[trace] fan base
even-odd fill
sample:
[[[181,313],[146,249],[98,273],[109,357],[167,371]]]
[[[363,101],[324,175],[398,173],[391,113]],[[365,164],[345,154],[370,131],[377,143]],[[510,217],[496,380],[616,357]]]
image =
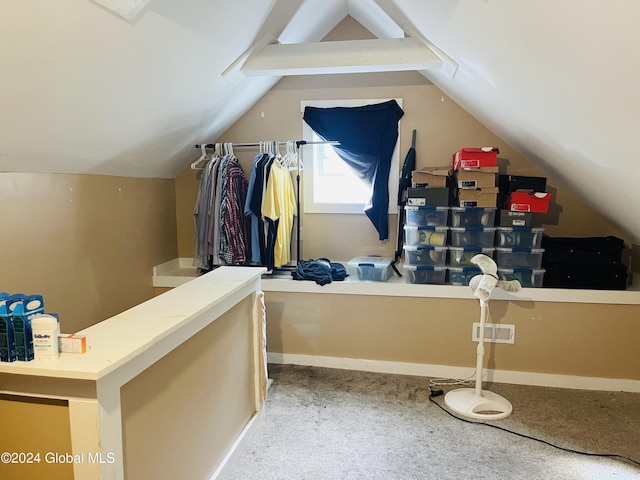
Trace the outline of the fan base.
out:
[[[444,400],[446,405],[455,412],[463,416],[475,419],[488,420],[494,420],[506,418],[512,413],[513,408],[510,402],[503,397],[490,391],[482,390],[480,395],[477,395],[474,388],[462,388],[449,391],[445,396]]]

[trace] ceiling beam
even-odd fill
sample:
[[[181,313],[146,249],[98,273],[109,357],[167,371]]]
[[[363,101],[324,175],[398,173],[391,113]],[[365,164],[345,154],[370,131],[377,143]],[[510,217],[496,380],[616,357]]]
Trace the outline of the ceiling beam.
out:
[[[385,14],[403,30],[406,35],[414,38],[434,52],[442,62],[442,68],[436,71],[449,79],[453,79],[459,66],[457,62],[450,57],[422,35],[420,31],[415,27],[413,23],[403,12],[398,6],[396,0],[373,0],[379,8],[383,10]],[[420,73],[426,76],[427,71],[421,70]]]
[[[268,45],[251,53],[242,67],[241,72],[248,76],[276,76],[322,74],[357,73],[442,69],[442,61],[426,46],[412,38],[402,38],[332,41],[298,44],[286,44]]]
[[[108,9],[127,20],[131,21],[143,10],[150,0],[91,0],[91,1]]]

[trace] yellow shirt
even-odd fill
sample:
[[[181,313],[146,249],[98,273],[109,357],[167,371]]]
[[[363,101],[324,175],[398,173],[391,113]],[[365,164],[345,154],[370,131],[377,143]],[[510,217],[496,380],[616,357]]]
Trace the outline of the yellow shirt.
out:
[[[265,191],[263,193],[262,215],[272,220],[279,219],[274,250],[274,263],[275,267],[280,267],[290,261],[291,257],[291,239],[293,223],[293,218],[296,214],[296,204],[294,188],[290,173],[275,160],[272,164]]]

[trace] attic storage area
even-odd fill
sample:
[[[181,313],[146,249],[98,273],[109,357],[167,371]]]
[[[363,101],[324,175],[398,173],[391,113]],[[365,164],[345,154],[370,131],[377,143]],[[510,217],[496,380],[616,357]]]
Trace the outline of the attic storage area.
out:
[[[433,372],[432,365],[460,366],[465,364],[463,348],[467,325],[463,319],[471,317],[474,306],[468,287],[406,284],[406,279],[392,275],[387,282],[335,282],[320,287],[311,281],[295,282],[286,272],[283,277],[265,277],[263,281],[268,311],[268,347],[270,361],[356,368],[389,368],[399,372]],[[463,145],[495,145],[500,147],[499,168],[504,173],[546,178],[553,200],[548,213],[537,215],[538,226],[551,236],[619,236],[628,240],[628,236],[586,205],[565,186],[515,150],[462,108],[439,88],[417,72],[376,72],[378,73],[293,75],[284,77],[232,126],[212,142],[238,142],[263,138],[301,138],[301,101],[361,98],[402,98],[403,115],[399,135],[401,158],[409,148],[413,130],[417,131],[416,154],[418,168],[451,164],[451,154]],[[557,362],[558,358],[570,358],[567,342],[577,325],[586,326],[578,347],[571,341],[576,354],[610,328],[598,322],[600,309],[623,309],[615,314],[620,322],[633,322],[627,314],[637,308],[637,294],[632,291],[618,292],[546,289],[529,289],[517,298],[497,291],[497,299],[512,300],[492,313],[499,323],[516,324],[520,336],[515,350],[496,345],[501,362],[496,368],[495,378],[511,381],[541,381],[551,385],[566,382],[565,374],[599,378],[605,373],[601,365]],[[325,258],[347,264],[350,259],[363,255],[394,256],[397,215],[389,214],[390,241],[379,241],[375,230],[365,215],[302,213],[302,259]],[[178,245],[180,261],[169,262],[165,268],[189,271],[194,242],[192,210],[198,187],[197,173],[186,167],[176,181],[178,204]],[[372,38],[373,34],[349,15],[324,38],[328,41]],[[235,153],[246,172],[250,172],[256,150],[237,149]],[[425,339],[439,337],[440,332],[449,339],[441,348],[423,349]],[[556,339],[548,339],[542,332],[554,330],[560,323],[570,330]],[[545,351],[556,352],[542,359],[534,353],[543,342]],[[616,352],[611,358],[619,372],[620,365],[616,359],[627,358],[627,353]],[[566,324],[568,310],[572,312],[573,326]],[[185,280],[174,276],[166,285]],[[628,370],[622,377],[636,376]],[[539,372],[531,377],[522,372]]]
[[[468,377],[472,371],[472,320],[477,318],[477,301],[467,286],[413,284],[393,275],[388,282],[337,281],[327,285],[260,276],[261,270],[239,266],[196,277],[192,262],[195,242],[194,211],[200,178],[190,167],[200,154],[193,145],[303,139],[303,102],[400,99],[403,112],[399,125],[399,170],[416,130],[416,170],[450,164],[452,154],[464,147],[498,146],[498,173],[543,178],[552,197],[548,212],[537,216],[537,224],[550,237],[616,237],[625,241],[624,261],[638,274],[640,236],[633,156],[637,143],[633,126],[638,124],[636,19],[640,6],[545,2],[402,0],[246,0],[231,3],[219,0],[116,2],[106,0],[8,1],[0,5],[3,71],[0,94],[4,114],[0,119],[0,214],[4,224],[1,292],[42,294],[47,312],[57,312],[62,333],[87,331],[90,365],[63,352],[60,362],[43,367],[26,362],[0,363],[0,409],[5,409],[7,396],[14,394],[56,396],[56,417],[70,424],[71,439],[59,435],[64,448],[79,449],[75,441],[85,425],[108,419],[107,439],[91,434],[93,445],[120,445],[125,432],[143,456],[156,454],[140,439],[156,431],[145,427],[174,402],[189,400],[187,385],[207,370],[206,365],[191,369],[199,352],[220,367],[232,354],[238,371],[220,368],[214,372],[230,389],[204,384],[199,400],[225,394],[220,418],[230,420],[226,405],[235,405],[233,421],[217,449],[216,462],[224,462],[226,443],[251,423],[262,404],[264,346],[268,362],[429,376]],[[636,287],[621,291],[529,287],[517,293],[495,291],[490,320],[515,331],[514,343],[492,343],[484,362],[489,381],[566,388],[640,392],[640,366],[637,354],[640,301]],[[365,214],[306,213],[303,198],[300,218],[302,258],[327,258],[345,263],[361,255],[394,256],[398,212],[388,213],[389,240],[382,242]],[[219,327],[234,340],[213,345],[193,332],[216,316],[200,314],[214,303]],[[157,352],[161,347],[181,375],[169,386]],[[243,173],[249,176],[256,149],[235,149]],[[67,399],[60,401],[60,383],[35,381],[64,371]],[[145,410],[148,378],[159,396],[156,410]],[[13,376],[32,376],[29,392],[13,381]],[[181,306],[186,297],[192,315],[186,321]],[[181,465],[165,455],[167,469]],[[9,433],[5,450],[17,446]],[[130,370],[130,353],[141,368]],[[121,385],[113,389],[114,367]],[[142,461],[127,468],[146,469]],[[583,35],[606,29],[604,35]],[[121,454],[116,467],[125,468]]]
[[[237,122],[215,141],[232,141],[241,142],[246,139],[291,138],[302,138],[301,103],[310,100],[327,100],[361,98],[402,98],[404,114],[399,124],[399,151],[402,158],[411,144],[412,131],[417,131],[416,158],[416,169],[452,165],[451,154],[465,145],[499,145],[498,170],[502,175],[527,176],[548,180],[545,187],[552,197],[548,213],[534,215],[534,227],[543,227],[545,234],[554,237],[578,237],[615,236],[626,239],[627,247],[632,246],[628,237],[601,215],[593,211],[563,185],[516,151],[472,117],[424,76],[416,72],[379,72],[375,73],[293,75],[284,77]],[[396,247],[397,215],[389,214],[389,241],[378,241],[376,233],[364,215],[306,214],[302,205],[302,258],[325,258],[346,263],[352,258],[364,255],[376,255],[393,258]],[[199,182],[193,179],[195,173],[186,168],[177,179],[179,202],[184,202],[178,213],[178,221],[181,226],[178,232],[179,256],[186,259],[193,256],[192,218],[191,211]],[[351,39],[374,39],[374,35],[349,15],[331,32],[325,37],[325,41],[337,43]],[[251,162],[258,148],[235,150],[247,174],[251,171]],[[629,250],[625,254],[625,262],[629,263]],[[309,151],[302,149],[302,155],[308,155]]]

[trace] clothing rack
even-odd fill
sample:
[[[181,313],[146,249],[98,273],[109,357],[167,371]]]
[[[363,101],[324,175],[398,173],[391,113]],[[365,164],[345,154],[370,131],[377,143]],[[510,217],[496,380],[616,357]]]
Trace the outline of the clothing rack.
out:
[[[301,232],[300,217],[301,213],[300,208],[300,170],[301,172],[300,162],[297,162],[296,187],[296,210],[297,214],[296,225],[296,265],[298,264],[301,254],[301,240],[300,236]],[[243,142],[239,143],[231,142],[226,142],[226,144],[232,147],[261,147],[267,144],[273,144],[278,146],[283,145],[287,145],[288,141],[265,141],[261,142]],[[297,140],[294,141],[299,158],[300,147],[307,145],[327,144],[330,145],[340,145],[340,141],[315,141]],[[204,155],[206,149],[212,149],[217,146],[213,142],[207,144],[195,145],[195,148],[201,149]],[[191,165],[192,169],[198,169],[194,167],[198,162],[198,160]],[[220,145],[224,145],[225,142],[219,142]]]
[[[266,142],[256,142],[242,143],[228,142],[234,147],[259,147],[265,143],[275,143],[278,145],[286,145],[288,141],[274,141],[270,142],[268,141]],[[302,146],[310,144],[323,144],[340,145],[340,142],[336,141],[317,141],[295,140],[294,142],[298,150]],[[211,143],[205,145],[206,148],[215,148],[215,144]],[[203,145],[195,145],[195,148],[201,148]]]

